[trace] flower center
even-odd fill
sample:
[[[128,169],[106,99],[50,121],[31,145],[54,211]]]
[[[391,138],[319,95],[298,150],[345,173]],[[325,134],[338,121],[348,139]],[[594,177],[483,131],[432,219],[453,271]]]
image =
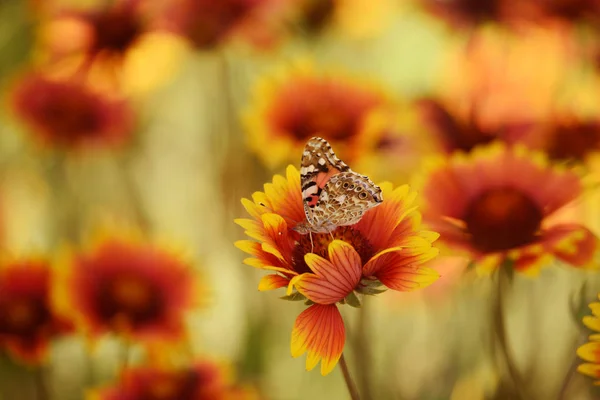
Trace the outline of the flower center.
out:
[[[142,31],[142,23],[136,16],[132,10],[126,9],[121,10],[112,10],[96,16],[93,22],[95,33],[95,41],[93,47],[93,51],[98,52],[105,50],[115,53],[124,53],[135,41],[139,36]]]
[[[584,160],[587,154],[593,151],[598,151],[600,148],[600,124],[593,122],[585,122],[574,125],[558,127],[551,137],[551,141],[548,151],[550,158],[564,160]]]
[[[33,299],[15,299],[2,306],[2,311],[0,311],[0,333],[12,334],[22,336],[29,336],[34,334],[49,318],[49,314],[47,308],[40,302]]]
[[[332,0],[305,0],[302,6],[302,18],[301,22],[306,31],[310,33],[318,33],[329,23],[333,16],[335,9],[335,2]]]
[[[152,284],[142,277],[125,275],[117,277],[110,282],[106,283],[104,288],[100,292],[99,304],[100,306],[100,312],[104,318],[111,319],[118,317],[126,318],[128,323],[135,324],[143,323],[154,320],[160,314],[161,308],[161,301],[156,289]]]
[[[73,89],[59,93],[51,99],[45,99],[47,100],[42,110],[44,123],[50,130],[61,138],[66,141],[76,140],[93,132],[97,131],[100,124],[99,116],[96,112],[95,104],[93,103],[92,99]]]
[[[310,238],[311,234],[302,235],[292,251],[292,262],[295,271],[299,274],[312,272],[304,260],[304,256],[308,253],[314,253],[324,258],[328,259],[328,247],[333,239],[342,240],[352,245],[360,256],[363,265],[373,256],[375,252],[373,248],[366,238],[364,238],[360,232],[350,227],[339,227],[331,233],[319,234],[312,233],[312,245]]]
[[[472,202],[464,219],[474,244],[478,249],[488,252],[507,250],[533,242],[541,224],[543,215],[538,205],[522,192],[512,188],[498,188],[486,191]]]

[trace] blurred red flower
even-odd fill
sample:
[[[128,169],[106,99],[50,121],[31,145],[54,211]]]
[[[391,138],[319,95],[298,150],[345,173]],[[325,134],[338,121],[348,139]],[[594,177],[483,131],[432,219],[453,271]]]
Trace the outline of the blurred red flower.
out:
[[[120,380],[115,386],[95,391],[89,396],[89,400],[255,400],[259,398],[251,388],[242,388],[232,385],[221,365],[206,361],[200,361],[189,367],[184,368],[144,367],[133,368],[124,372]]]
[[[128,139],[132,132],[133,126],[133,114],[126,101],[94,91],[89,87],[74,80],[56,80],[38,73],[34,73],[25,76],[16,84],[12,96],[14,112],[37,136],[42,142],[51,146],[70,148],[93,146],[101,147],[121,144]]]
[[[82,327],[93,335],[112,332],[141,340],[175,340],[181,338],[184,333],[184,315],[196,304],[196,299],[204,293],[199,290],[197,278],[189,265],[170,252],[152,244],[113,237],[109,237],[98,242],[91,250],[74,254],[63,274],[62,303],[64,307],[69,307],[75,311]]]
[[[0,347],[5,349],[15,358],[27,363],[41,363],[46,355],[48,346],[51,340],[63,334],[69,333],[73,327],[70,321],[57,313],[52,304],[53,276],[49,261],[41,259],[22,259],[18,260],[4,260],[0,262]]]

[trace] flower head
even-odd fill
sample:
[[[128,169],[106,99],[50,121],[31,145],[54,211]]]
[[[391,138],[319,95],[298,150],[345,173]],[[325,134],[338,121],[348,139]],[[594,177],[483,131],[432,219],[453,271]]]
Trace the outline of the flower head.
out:
[[[575,171],[551,165],[543,154],[530,151],[521,146],[510,147],[497,143],[487,147],[480,147],[468,155],[457,153],[451,157],[437,160],[430,165],[423,183],[423,218],[430,226],[441,234],[441,242],[456,250],[462,250],[476,260],[482,269],[493,269],[505,261],[514,261],[515,270],[533,272],[553,256],[576,266],[593,266],[599,245],[598,239],[585,227],[572,223],[557,223],[552,217],[558,210],[578,197],[582,191],[582,181]]]
[[[87,86],[72,80],[56,80],[40,74],[30,74],[20,80],[14,89],[13,98],[14,109],[18,117],[44,142],[53,146],[71,148],[90,146],[107,146],[122,143],[130,136],[133,126],[133,115],[125,100],[110,97],[95,91]]]
[[[301,235],[293,229],[305,218],[302,203],[299,171],[290,165],[285,178],[276,174],[272,183],[265,185],[265,191],[253,193],[253,200],[243,199],[242,203],[252,218],[235,220],[253,240],[237,241],[236,246],[254,257],[245,259],[246,264],[272,272],[260,281],[259,291],[288,287],[288,299],[308,300],[309,307],[298,316],[292,332],[292,356],[299,356],[308,351],[306,366],[310,370],[321,361],[321,372],[324,376],[333,369],[342,353],[345,340],[345,328],[336,304],[361,305],[357,294],[378,294],[387,288],[402,291],[409,291],[424,287],[438,279],[438,273],[422,265],[437,255],[437,250],[431,246],[438,234],[420,229],[420,215],[412,204],[416,195],[405,185],[394,189],[388,182],[381,185],[384,200],[382,204],[366,212],[357,224],[337,228],[329,234]]]
[[[355,147],[359,137],[369,130],[370,116],[379,109],[391,107],[391,101],[387,95],[373,84],[362,83],[342,75],[318,73],[310,66],[304,64],[279,76],[269,76],[259,82],[253,102],[245,114],[251,148],[259,154],[265,164],[273,168],[292,160],[292,155],[300,154],[307,140],[316,135],[323,137],[342,150],[349,162],[359,157],[359,151]]]
[[[200,361],[188,367],[181,368],[169,367],[170,368],[148,366],[129,369],[122,376],[119,382],[115,386],[96,391],[90,396],[90,400],[218,400],[255,400],[254,392],[249,389],[237,388],[231,383],[222,366],[208,361]]]
[[[594,383],[600,386],[600,333],[596,333],[589,336],[590,341],[577,349],[577,353],[579,357],[587,362],[578,366],[578,371],[583,374],[591,377],[597,379]],[[583,323],[590,329],[596,332],[600,332],[600,303],[594,302],[588,305],[592,311],[593,316],[585,316],[583,319]]]
[[[169,2],[163,17],[163,24],[171,31],[188,39],[194,47],[207,50],[213,49],[230,39],[237,34],[241,36],[246,35],[251,41],[260,40],[261,36],[268,34],[267,23],[264,17],[274,0],[223,0],[219,1],[205,0],[180,0],[173,2]]]
[[[0,264],[0,347],[6,350],[17,359],[27,362],[37,363],[42,361],[46,353],[49,342],[60,335],[67,333],[72,329],[71,323],[63,317],[56,313],[51,303],[52,279],[52,271],[48,261],[41,259],[23,259],[11,261],[3,260]]]
[[[190,266],[169,251],[151,243],[115,237],[106,237],[88,251],[72,254],[63,275],[62,284],[62,305],[75,310],[84,329],[93,335],[111,332],[143,340],[166,340],[179,338],[184,332],[184,316],[195,304],[196,290],[194,273]]]

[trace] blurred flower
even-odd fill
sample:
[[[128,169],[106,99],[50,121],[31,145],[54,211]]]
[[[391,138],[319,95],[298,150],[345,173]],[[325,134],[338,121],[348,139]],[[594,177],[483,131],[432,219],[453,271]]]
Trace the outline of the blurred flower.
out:
[[[591,341],[583,345],[578,348],[577,351],[578,356],[588,362],[580,365],[579,364],[578,371],[583,374],[598,379],[593,383],[596,385],[600,385],[600,333],[590,335],[589,340]],[[592,311],[593,316],[587,316],[583,317],[583,323],[590,329],[596,332],[600,332],[600,303],[594,302],[588,305]]]
[[[593,154],[597,154],[600,150],[600,119],[596,117],[563,117],[556,113],[555,117],[545,123],[543,129],[532,130],[522,138],[523,143],[530,147],[543,150],[551,159],[567,161],[585,162],[588,157]]]
[[[499,142],[490,146],[478,148],[468,155],[458,153],[449,158],[439,158],[431,163],[425,176],[422,191],[424,201],[423,210],[424,220],[435,230],[441,233],[441,242],[455,251],[462,250],[477,262],[477,266],[482,270],[493,270],[506,260],[514,261],[514,269],[525,272],[534,272],[554,256],[572,265],[583,267],[593,267],[597,260],[599,241],[587,228],[577,224],[558,224],[551,218],[555,212],[577,198],[582,193],[582,183],[576,172],[557,166],[551,166],[543,154],[530,151],[521,146],[507,147]]]
[[[51,146],[70,148],[90,146],[108,146],[123,143],[131,135],[133,127],[133,118],[132,111],[124,100],[95,92],[89,87],[72,80],[55,80],[41,74],[34,73],[25,76],[16,84],[13,94],[13,106],[16,114],[42,141]]]
[[[293,159],[301,153],[306,141],[317,134],[327,140],[343,154],[345,159],[351,161],[359,157],[363,150],[356,147],[357,140],[370,128],[367,124],[371,115],[382,108],[389,108],[393,106],[388,95],[375,85],[354,80],[341,74],[318,73],[309,64],[302,64],[281,74],[266,77],[257,84],[253,102],[245,114],[249,144],[267,166],[275,168]]]
[[[95,84],[111,91],[115,89],[137,91],[147,90],[165,82],[176,70],[184,48],[180,39],[159,29],[159,16],[158,3],[135,0],[117,0],[107,5],[105,2],[81,9],[66,9],[55,5],[56,10],[47,11],[49,15],[40,26],[39,58],[44,66],[51,66],[65,76],[79,78],[84,77]]]
[[[437,250],[431,245],[438,237],[437,233],[420,230],[420,215],[411,204],[417,195],[406,185],[394,189],[390,183],[381,184],[384,202],[379,206],[366,212],[357,224],[338,228],[329,234],[300,235],[292,229],[305,218],[302,203],[299,171],[289,165],[286,178],[276,175],[272,184],[265,184],[265,192],[254,192],[252,201],[243,198],[242,203],[253,219],[239,219],[235,221],[246,230],[246,234],[255,240],[236,241],[236,246],[254,257],[243,260],[247,265],[274,272],[261,279],[258,290],[270,290],[288,286],[288,300],[306,300],[310,306],[299,315],[293,328],[291,348],[294,358],[308,351],[306,366],[309,371],[321,361],[321,374],[326,375],[334,368],[343,351],[345,339],[345,328],[336,303],[360,306],[360,301],[356,294],[377,294],[388,288],[401,291],[410,291],[428,286],[438,278],[437,272],[422,265],[437,255]]]
[[[78,315],[80,324],[93,335],[99,335],[109,331],[142,340],[176,340],[184,334],[184,320],[185,312],[190,310],[203,293],[198,288],[194,272],[189,265],[167,250],[152,244],[130,239],[108,237],[100,240],[94,247],[87,251],[73,254],[63,272],[61,296],[59,300],[61,305],[75,311]]]
[[[390,23],[396,9],[397,4],[390,0],[382,0],[375,2],[363,0],[286,0],[291,8],[292,20],[302,31],[311,35],[316,35],[330,29],[337,29],[344,37],[359,38],[367,38],[379,35]]]
[[[220,365],[206,361],[200,361],[189,367],[183,368],[145,367],[133,368],[124,372],[119,382],[113,387],[102,389],[94,392],[89,396],[89,400],[257,400],[257,396],[251,388],[242,388],[234,386],[227,375],[227,371]]]
[[[282,0],[223,0],[219,1],[207,0],[166,0],[162,24],[169,30],[188,39],[195,48],[207,50],[213,49],[236,36],[242,37],[258,45],[268,45],[276,39],[274,36],[278,21],[273,20],[279,10],[278,3],[282,3]]]
[[[421,0],[427,10],[447,20],[454,25],[470,27],[474,25],[482,24],[487,22],[502,21],[505,17],[505,13],[506,1],[502,0],[451,0],[447,1],[429,0]]]
[[[56,313],[51,304],[51,295],[53,278],[51,268],[47,260],[39,259],[23,259],[19,260],[1,260],[0,265],[0,347],[6,349],[11,355],[20,360],[29,363],[41,363],[46,354],[49,342],[61,334],[68,333],[72,328],[71,322]]]

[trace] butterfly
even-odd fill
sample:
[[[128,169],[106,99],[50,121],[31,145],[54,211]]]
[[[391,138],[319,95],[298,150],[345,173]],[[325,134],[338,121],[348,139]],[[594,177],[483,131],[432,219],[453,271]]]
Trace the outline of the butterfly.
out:
[[[381,189],[366,176],[358,174],[336,156],[331,146],[324,138],[314,137],[309,140],[304,149],[302,156],[300,172],[302,197],[306,220],[296,225],[293,229],[301,234],[314,233],[330,233],[339,226],[353,225],[358,222],[366,211],[382,203],[383,199]]]

